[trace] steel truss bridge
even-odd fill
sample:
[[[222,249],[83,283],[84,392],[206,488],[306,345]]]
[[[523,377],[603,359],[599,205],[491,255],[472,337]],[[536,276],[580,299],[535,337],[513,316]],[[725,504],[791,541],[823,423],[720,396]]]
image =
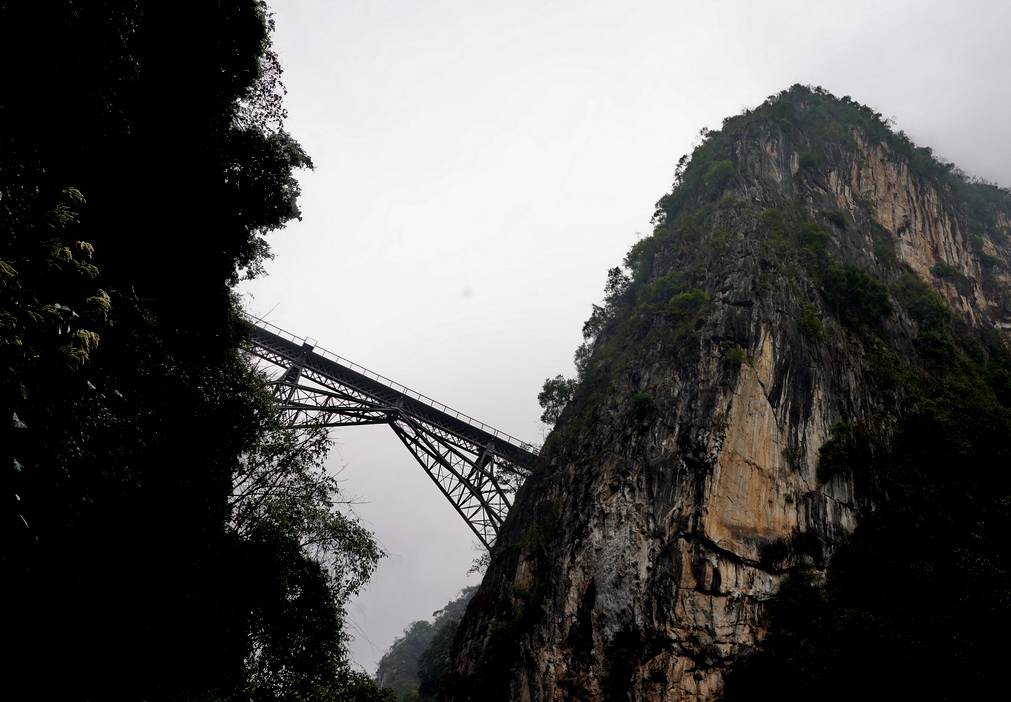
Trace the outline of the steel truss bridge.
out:
[[[250,336],[245,348],[255,366],[266,373],[288,422],[295,428],[335,427],[388,424],[487,549],[491,549],[517,489],[531,469],[539,449],[337,355],[316,347],[313,340],[297,337],[259,319],[249,318]]]

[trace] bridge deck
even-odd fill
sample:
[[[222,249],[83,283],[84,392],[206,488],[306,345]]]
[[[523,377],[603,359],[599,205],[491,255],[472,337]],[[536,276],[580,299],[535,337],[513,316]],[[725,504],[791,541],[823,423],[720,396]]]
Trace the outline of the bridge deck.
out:
[[[259,319],[251,319],[251,339],[254,354],[257,346],[271,351],[292,364],[300,364],[390,407],[395,407],[408,414],[476,444],[488,448],[495,454],[521,468],[531,468],[537,456],[537,448],[396,382],[328,351],[316,347],[313,341],[298,337]]]

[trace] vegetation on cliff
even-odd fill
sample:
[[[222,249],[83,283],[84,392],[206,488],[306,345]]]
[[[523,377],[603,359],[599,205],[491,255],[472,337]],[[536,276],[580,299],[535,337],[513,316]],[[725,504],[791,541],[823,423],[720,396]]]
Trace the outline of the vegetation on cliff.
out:
[[[673,189],[657,203],[653,235],[636,243],[586,323],[574,381],[552,378],[542,395],[547,418],[557,422],[541,453],[544,470],[530,481],[462,629],[453,699],[472,699],[482,686],[548,697],[666,699],[665,695],[711,697],[769,623],[768,639],[730,675],[727,697],[854,697],[884,675],[883,694],[960,697],[977,695],[999,670],[990,634],[1004,623],[1011,584],[1000,540],[1008,528],[1008,448],[1011,444],[1011,375],[1006,332],[1011,316],[1009,265],[1011,193],[972,178],[913,143],[872,109],[816,88],[795,86],[703,135],[694,153],[678,162]],[[618,566],[621,558],[644,564],[640,570]],[[788,574],[777,598],[767,601],[779,579]]]
[[[997,622],[1006,621],[1011,573],[1002,541],[1010,526],[1007,495],[1011,493],[1007,467],[1011,452],[1011,361],[1006,340],[986,321],[980,329],[969,325],[930,287],[896,259],[893,242],[878,233],[873,262],[838,262],[829,245],[833,231],[851,226],[852,216],[825,209],[811,218],[810,204],[800,202],[762,212],[779,270],[789,276],[792,259],[816,281],[824,314],[833,316],[850,336],[850,343],[865,347],[868,376],[882,385],[863,389],[869,397],[884,392],[886,403],[857,425],[840,423],[820,452],[818,478],[826,482],[841,473],[854,476],[862,509],[858,529],[835,553],[823,578],[811,569],[823,565],[821,549],[807,550],[800,542],[780,553],[793,553],[794,568],[770,608],[772,631],[757,652],[739,665],[729,679],[726,700],[756,697],[852,699],[872,689],[883,694],[954,699],[983,693],[1000,664],[990,639]],[[657,204],[657,237],[640,243],[628,261],[640,286],[664,237],[690,234],[691,228],[669,226],[690,208],[705,208],[739,174],[727,165],[742,134],[760,141],[764,130],[776,130],[808,148],[800,153],[799,168],[815,181],[861,139],[885,144],[915,175],[948,194],[975,241],[978,254],[983,236],[1007,243],[1000,221],[1011,213],[1011,196],[1006,189],[967,176],[952,164],[937,160],[929,148],[917,147],[870,108],[796,85],[755,112],[726,120],[722,132],[707,132],[690,162],[681,162],[674,190]],[[815,343],[823,336],[823,321],[809,305],[798,322],[803,335]],[[936,278],[958,279],[956,268],[940,262],[930,270]],[[981,269],[987,279],[1000,264],[990,256]],[[1005,307],[1010,290],[996,290]],[[901,325],[913,329],[909,339],[899,329]]]
[[[726,701],[771,696],[783,699],[852,699],[872,691],[874,696],[955,699],[987,695],[1000,675],[1001,652],[993,646],[994,631],[1006,624],[1011,593],[1011,568],[1004,539],[1011,528],[1011,475],[1011,360],[1006,341],[991,329],[975,330],[954,314],[935,291],[909,273],[890,289],[888,297],[916,323],[910,349],[899,347],[876,327],[867,327],[876,352],[867,361],[893,394],[894,404],[859,423],[839,423],[821,449],[817,476],[824,482],[841,475],[852,475],[865,508],[853,536],[838,547],[823,575],[811,570],[817,563],[801,556],[769,607],[771,630],[756,652],[737,665],[727,681]],[[857,295],[842,311],[863,308]]]
[[[464,589],[458,597],[433,614],[434,621],[421,620],[413,622],[405,629],[403,635],[394,642],[379,663],[376,678],[379,686],[394,693],[398,702],[431,702],[438,699],[444,677],[448,668],[450,649],[461,619],[476,588],[469,587]]]
[[[0,434],[5,492],[3,573],[10,676],[5,690],[12,699],[364,699],[379,693],[347,663],[343,605],[371,573],[380,553],[369,533],[341,511],[338,488],[322,467],[326,436],[295,436],[281,425],[267,388],[238,353],[244,333],[232,288],[241,277],[257,274],[269,252],[263,236],[298,215],[295,169],[311,167],[309,158],[283,128],[279,66],[270,44],[271,21],[264,2],[182,3],[112,0],[84,3],[48,0],[0,4],[0,51],[8,70],[0,104]]]

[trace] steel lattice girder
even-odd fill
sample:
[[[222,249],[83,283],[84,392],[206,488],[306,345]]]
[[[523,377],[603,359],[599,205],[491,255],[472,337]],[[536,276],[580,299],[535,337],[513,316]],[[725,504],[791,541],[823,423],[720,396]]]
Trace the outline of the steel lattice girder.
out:
[[[312,344],[284,337],[254,324],[247,349],[249,354],[272,367],[274,393],[292,426],[325,427],[388,424],[486,548],[490,549],[511,505],[511,497],[537,457],[533,447],[487,427],[459,413],[439,409],[434,401],[424,402],[419,394],[409,395],[380,380],[358,372],[326,355],[317,354]]]

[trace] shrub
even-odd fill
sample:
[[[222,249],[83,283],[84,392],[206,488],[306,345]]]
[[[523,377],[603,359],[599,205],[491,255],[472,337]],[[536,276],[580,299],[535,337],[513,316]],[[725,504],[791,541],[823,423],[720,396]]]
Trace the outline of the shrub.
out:
[[[811,151],[804,151],[799,154],[799,164],[801,169],[811,170],[816,169],[822,162],[821,156],[816,153]]]
[[[936,330],[945,326],[951,318],[951,312],[941,297],[931,288],[912,273],[905,275],[893,288],[896,299],[920,327],[925,330]]]
[[[735,242],[741,239],[741,235],[737,232],[729,230],[720,230],[713,234],[708,243],[710,250],[717,255],[721,255],[727,253],[732,247]]]
[[[748,362],[749,366],[752,360],[748,357],[743,348],[738,345],[734,345],[725,352],[724,357],[728,363],[736,367]]]
[[[957,268],[943,261],[939,261],[932,266],[930,271],[934,277],[945,279],[953,279],[959,276],[960,274]]]
[[[694,314],[701,310],[704,305],[708,300],[708,295],[703,291],[699,289],[692,289],[692,290],[676,294],[669,299],[667,307],[669,312],[682,317],[686,317]]]
[[[895,240],[887,232],[872,230],[873,246],[874,257],[880,262],[889,266],[895,266],[898,262],[898,258],[896,253]]]
[[[824,336],[824,331],[822,322],[816,310],[813,306],[808,304],[804,306],[798,319],[798,329],[804,338],[813,341],[820,341]]]
[[[820,260],[824,260],[827,252],[828,245],[831,240],[830,232],[826,228],[819,224],[811,221],[806,221],[800,224],[797,233],[797,243],[801,248],[811,252]]]
[[[721,190],[736,173],[732,160],[718,160],[709,165],[703,177],[705,187],[711,192]]]
[[[826,210],[822,213],[828,221],[834,226],[843,229],[847,229],[848,222],[844,213],[838,210]]]
[[[860,425],[846,422],[838,422],[830,428],[831,436],[819,450],[819,459],[817,467],[817,477],[820,482],[827,482],[837,475],[849,472],[861,472],[870,465],[872,456],[871,439],[866,429]]]
[[[679,271],[674,271],[652,282],[646,289],[644,297],[648,302],[666,301],[670,300],[673,296],[684,290],[685,284],[685,276]]]
[[[794,252],[799,252],[802,260],[806,266],[815,270],[825,267],[828,261],[828,247],[832,240],[831,231],[823,225],[810,219],[802,207],[795,203],[785,209],[771,208],[764,210],[761,214],[762,225],[768,232],[768,244],[773,251],[782,257]]]
[[[876,324],[892,312],[892,307],[887,290],[883,284],[860,269],[850,266],[831,266],[823,275],[823,283],[826,296],[829,302],[837,312],[844,323],[855,326]]]
[[[676,294],[670,298],[666,306],[666,311],[670,321],[674,323],[674,336],[679,337],[687,333],[692,325],[698,318],[709,299],[707,294],[698,288]]]
[[[634,395],[631,402],[631,414],[633,419],[639,423],[644,422],[654,416],[657,408],[653,396],[647,393],[640,392]]]

